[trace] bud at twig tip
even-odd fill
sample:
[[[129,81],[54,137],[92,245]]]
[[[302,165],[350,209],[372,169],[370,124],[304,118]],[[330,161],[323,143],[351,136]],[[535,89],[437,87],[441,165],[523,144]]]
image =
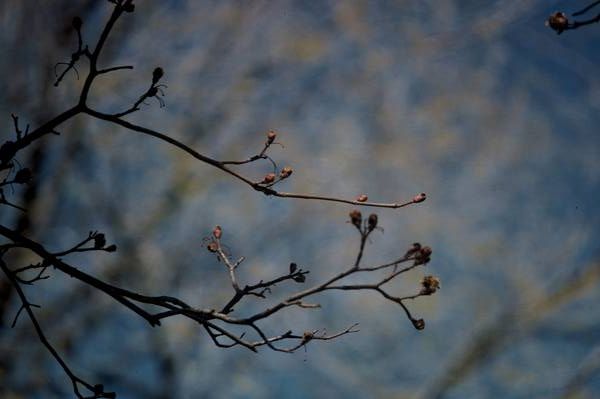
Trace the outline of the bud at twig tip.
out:
[[[355,226],[360,229],[362,221],[362,215],[360,211],[356,209],[354,210],[352,210],[349,214],[350,218],[350,222]]]
[[[153,71],[153,76],[152,80],[153,84],[155,84],[162,78],[164,74],[164,70],[160,67],[156,67]]]
[[[414,195],[412,202],[414,203],[418,203],[422,202],[426,200],[426,195],[425,193],[421,193],[415,196]]]
[[[559,34],[561,33],[569,27],[569,22],[567,17],[565,13],[561,12],[556,12],[547,19],[546,24],[548,26]]]
[[[370,216],[369,214],[367,225],[369,231],[370,231],[374,230],[377,226],[378,220],[378,216],[375,214],[371,214]]]
[[[261,184],[270,184],[274,182],[276,177],[277,176],[273,173],[268,173],[263,179],[261,182]]]
[[[81,29],[82,25],[82,20],[80,17],[76,16],[75,16],[72,21],[72,26],[75,30],[79,31]]]
[[[291,167],[287,166],[280,171],[280,177],[283,179],[287,178],[293,173],[293,169]]]

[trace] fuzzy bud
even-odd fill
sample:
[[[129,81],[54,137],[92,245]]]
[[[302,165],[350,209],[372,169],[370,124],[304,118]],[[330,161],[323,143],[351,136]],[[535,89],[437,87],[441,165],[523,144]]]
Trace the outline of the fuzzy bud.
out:
[[[293,263],[290,263],[289,270],[289,274],[292,274],[296,272],[297,268],[298,268],[296,263],[295,262],[291,262]]]
[[[420,248],[420,249],[416,254],[415,259],[415,263],[418,264],[426,264],[430,261],[430,257],[432,253],[432,249],[428,246],[427,246]]]
[[[426,200],[426,195],[425,193],[421,193],[415,196],[414,195],[412,202],[414,203],[418,203],[422,202]]]
[[[304,283],[306,280],[306,278],[304,274],[298,274],[292,277],[292,278],[295,282],[300,283]]]
[[[366,194],[363,194],[359,195],[356,199],[357,202],[366,202],[368,200],[368,196]]]
[[[349,214],[350,218],[350,222],[356,227],[360,229],[361,227],[362,219],[362,215],[360,211],[356,209],[354,210],[352,210]]]
[[[546,24],[548,26],[559,34],[568,28],[569,22],[567,16],[562,12],[556,12],[547,19]]]
[[[411,320],[414,326],[417,330],[423,330],[425,327],[425,321],[422,319],[413,319]]]
[[[424,256],[429,257],[432,253],[432,249],[428,246],[424,246],[426,247],[422,247],[420,251],[421,255]]]
[[[422,290],[421,288],[420,294],[425,295],[430,295],[436,292],[441,287],[439,278],[429,275],[424,277],[423,278],[421,282]]]
[[[99,249],[103,248],[106,245],[106,241],[105,236],[103,233],[99,233],[94,236],[94,248]]]
[[[293,169],[291,167],[287,166],[280,171],[280,178],[283,179],[287,178],[293,173]]]
[[[207,246],[208,251],[213,253],[218,251],[218,244],[215,242],[210,242]]]
[[[268,144],[272,144],[276,138],[277,137],[277,133],[273,130],[270,130],[267,134],[267,142]]]
[[[218,224],[213,230],[212,234],[216,239],[220,239],[222,235],[222,229]]]
[[[164,74],[164,70],[160,67],[156,67],[153,71],[153,75],[152,82],[154,84],[158,83],[158,81],[162,78]]]
[[[260,183],[263,184],[270,184],[274,182],[276,177],[277,176],[273,173],[270,173],[266,175]]]
[[[413,243],[413,246],[406,252],[405,257],[407,257],[407,258],[414,255],[415,253],[420,252],[421,248],[421,244],[419,243]]]
[[[376,214],[372,214],[370,215],[369,215],[367,224],[368,228],[369,232],[370,231],[374,230],[377,226],[378,221],[378,217]]]
[[[310,331],[305,331],[303,334],[302,341],[303,343],[307,343],[308,342],[314,338],[314,334]]]

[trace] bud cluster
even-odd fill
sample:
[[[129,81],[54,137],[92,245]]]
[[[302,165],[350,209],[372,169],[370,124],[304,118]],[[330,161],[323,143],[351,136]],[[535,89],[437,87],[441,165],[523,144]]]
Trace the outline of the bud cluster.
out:
[[[421,284],[422,288],[420,292],[421,295],[430,295],[436,292],[441,287],[439,278],[438,278],[434,276],[428,275],[422,278]]]
[[[565,13],[561,12],[556,12],[547,18],[546,26],[548,26],[559,34],[561,34],[565,30],[569,28],[569,21]]]

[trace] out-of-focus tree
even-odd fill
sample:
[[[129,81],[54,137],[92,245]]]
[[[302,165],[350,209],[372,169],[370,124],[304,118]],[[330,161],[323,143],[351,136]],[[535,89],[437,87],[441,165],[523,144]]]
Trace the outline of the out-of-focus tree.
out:
[[[94,376],[127,398],[412,397],[421,392],[446,398],[495,397],[522,399],[557,397],[598,398],[599,286],[594,279],[550,307],[532,307],[584,277],[598,259],[600,163],[597,127],[600,123],[599,31],[594,24],[556,36],[543,22],[554,10],[575,11],[590,1],[504,1],[425,0],[416,2],[362,1],[166,1],[140,7],[115,29],[102,55],[106,65],[132,64],[136,72],[108,75],[95,83],[93,105],[115,112],[138,99],[156,64],[165,69],[166,110],[154,104],[127,119],[171,134],[195,149],[208,149],[216,159],[243,159],[262,143],[265,128],[277,128],[286,147],[269,153],[294,167],[294,176],[283,183],[293,191],[333,192],[352,198],[364,190],[373,198],[394,198],[399,193],[428,192],[427,205],[404,212],[378,210],[384,231],[368,249],[365,261],[386,261],[406,238],[429,243],[436,252],[435,269],[444,283],[444,295],[421,298],[410,309],[427,316],[428,330],[416,333],[397,313],[384,311],[379,293],[319,297],[323,310],[293,309],[263,323],[272,332],[283,324],[299,332],[319,325],[343,329],[349,320],[361,322],[361,333],[331,345],[315,345],[289,356],[270,351],[220,350],[193,323],[175,318],[154,329],[115,306],[110,299],[69,279],[53,278],[27,291],[32,302],[45,305],[35,313],[59,351],[81,375]],[[228,282],[213,254],[197,249],[202,235],[221,223],[233,252],[247,255],[240,279],[257,282],[287,268],[291,259],[310,271],[306,283],[323,280],[354,260],[355,231],[343,227],[349,208],[320,202],[280,200],[252,193],[245,185],[229,183],[217,169],[204,167],[170,147],[83,116],[67,123],[60,137],[43,140],[48,155],[36,179],[41,195],[36,196],[35,225],[26,233],[53,248],[67,247],[93,226],[119,245],[118,253],[73,258],[90,273],[140,292],[169,292],[197,305],[229,300]],[[75,34],[63,46],[60,33],[74,15],[81,15],[86,38],[96,38],[108,8],[97,1],[87,13],[73,2],[55,7],[36,0],[1,2],[1,45],[10,56],[0,59],[3,88],[22,95],[0,96],[1,132],[13,138],[12,112],[34,127],[45,105],[64,110],[78,94],[82,82],[73,75],[53,89],[53,64],[71,54]],[[69,397],[64,377],[22,316],[14,329],[9,328],[19,303],[11,288],[0,338],[0,354],[11,361],[3,367],[0,397]],[[421,280],[424,269],[396,282],[398,292],[410,291]],[[468,353],[489,334],[505,338],[472,356]],[[265,302],[259,298],[241,303],[236,312],[259,311]],[[262,177],[269,166],[248,164],[244,170]],[[2,209],[0,219],[10,225],[18,213]],[[49,85],[48,100],[38,98],[41,84]],[[27,148],[18,158],[25,167],[30,153]],[[501,324],[506,315],[525,323]],[[20,204],[23,185],[10,198]],[[470,356],[472,367],[458,367]]]

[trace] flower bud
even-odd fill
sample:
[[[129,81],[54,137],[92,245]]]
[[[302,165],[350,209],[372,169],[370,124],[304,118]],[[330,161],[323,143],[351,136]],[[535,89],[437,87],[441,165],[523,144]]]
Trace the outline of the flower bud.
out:
[[[425,327],[425,323],[423,319],[411,319],[412,322],[414,326],[417,330],[423,330]]]
[[[432,249],[428,246],[424,246],[426,247],[422,247],[420,250],[421,255],[424,256],[429,257],[432,253]]]
[[[372,214],[370,215],[369,215],[367,224],[368,228],[369,232],[370,231],[374,230],[377,226],[378,221],[378,217],[376,214]]]
[[[421,288],[420,294],[425,295],[430,295],[434,293],[441,288],[439,278],[429,275],[424,277],[423,278],[421,282],[422,290]]]
[[[359,195],[356,199],[357,202],[366,202],[368,200],[368,196],[366,194],[363,194]]]
[[[556,12],[547,19],[546,24],[548,26],[559,34],[568,28],[569,24],[568,18],[564,13],[560,12]]]
[[[82,25],[82,20],[79,16],[75,16],[72,21],[72,26],[75,30],[79,31],[81,29]]]
[[[295,282],[300,283],[304,283],[306,280],[306,278],[304,274],[298,274],[292,277],[292,278]]]
[[[414,203],[418,203],[422,202],[426,200],[426,195],[425,193],[421,193],[415,196],[414,195],[412,202]]]
[[[285,166],[280,172],[280,177],[283,179],[287,178],[293,173],[293,169],[291,167]]]
[[[268,173],[263,179],[260,183],[263,184],[270,184],[274,182],[276,177],[277,176],[273,173]]]
[[[114,244],[111,245],[105,248],[106,251],[109,252],[115,252],[117,250],[117,246]]]
[[[413,243],[413,246],[406,252],[405,257],[407,257],[407,258],[413,255],[421,250],[421,244],[419,243]]]
[[[303,334],[302,340],[305,344],[306,343],[314,338],[314,334],[310,331],[305,331]]]
[[[354,210],[352,210],[349,214],[351,223],[355,226],[360,229],[362,221],[362,215],[360,211],[356,209]]]
[[[268,144],[272,144],[277,136],[276,132],[274,130],[270,130],[267,134],[267,142]]]
[[[218,248],[218,244],[217,243],[213,241],[214,242],[210,242],[207,246],[208,251],[213,252],[217,252]]]
[[[164,74],[164,70],[160,67],[156,67],[153,72],[153,74],[152,83],[155,84],[162,78]]]
[[[103,233],[99,233],[94,236],[94,248],[99,249],[103,248],[106,245],[106,241],[105,236]]]
[[[222,229],[218,224],[213,230],[213,235],[216,239],[220,239],[222,235]]]
[[[420,248],[420,250],[416,253],[415,259],[415,263],[418,264],[425,264],[429,263],[431,254],[432,252],[431,248],[427,246]]]

